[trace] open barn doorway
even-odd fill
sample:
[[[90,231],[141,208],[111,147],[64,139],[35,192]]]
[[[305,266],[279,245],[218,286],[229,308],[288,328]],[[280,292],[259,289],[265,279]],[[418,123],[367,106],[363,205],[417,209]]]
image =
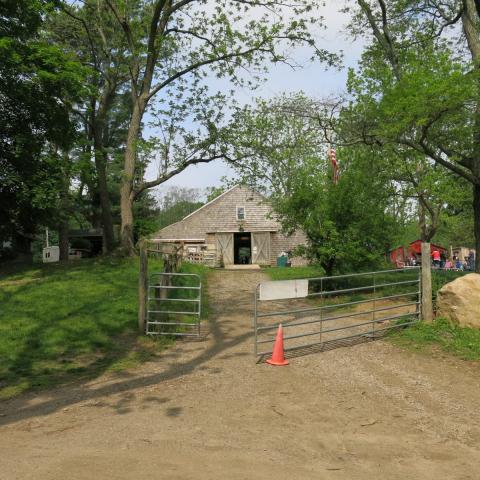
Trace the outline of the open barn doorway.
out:
[[[241,232],[237,233],[234,233],[234,264],[251,264],[252,262],[251,234],[252,233],[246,232]]]

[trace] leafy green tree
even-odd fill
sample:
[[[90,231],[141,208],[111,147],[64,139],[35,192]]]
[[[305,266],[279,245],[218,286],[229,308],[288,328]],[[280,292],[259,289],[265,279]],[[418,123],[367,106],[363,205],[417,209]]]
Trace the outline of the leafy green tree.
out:
[[[415,239],[420,238],[424,241],[429,242],[433,239],[446,216],[452,216],[457,210],[456,206],[461,204],[463,209],[465,198],[471,197],[468,188],[468,184],[464,179],[456,177],[424,155],[405,147],[388,145],[370,145],[367,149],[376,163],[384,180],[393,186],[392,201],[395,205],[395,198],[402,199],[405,206],[407,224],[413,220],[417,221],[417,231],[414,235]]]
[[[125,87],[129,80],[128,69],[128,61],[122,49],[123,36],[111,11],[103,0],[89,0],[78,6],[64,1],[61,10],[51,18],[47,26],[48,37],[74,55],[84,65],[89,66],[91,73],[87,79],[90,94],[83,104],[78,106],[76,113],[81,118],[80,131],[84,139],[82,150],[87,169],[83,178],[88,185],[94,213],[98,207],[100,214],[100,224],[103,229],[105,250],[110,253],[115,246],[113,225],[114,221],[112,207],[112,175],[110,171],[115,155],[123,146],[124,138],[119,138],[119,133],[124,133],[131,109],[130,104],[125,102]],[[93,224],[98,223],[93,219]],[[94,166],[93,171],[90,164]]]
[[[159,210],[157,220],[158,229],[163,228],[182,219],[200,207],[205,203],[200,198],[200,189],[181,187],[170,187],[162,196],[159,205]]]
[[[124,51],[129,60],[130,87],[132,108],[128,131],[125,141],[124,163],[120,193],[122,247],[127,254],[133,253],[133,202],[143,191],[161,184],[190,165],[207,162],[224,157],[224,147],[218,122],[223,117],[227,95],[211,95],[205,81],[206,75],[214,75],[236,84],[251,86],[251,81],[241,75],[244,70],[249,68],[255,75],[263,72],[266,60],[277,62],[285,61],[287,48],[296,43],[314,44],[307,30],[307,24],[318,2],[309,0],[278,0],[270,1],[218,0],[207,2],[203,0],[157,0],[145,2],[106,1],[124,35]],[[167,134],[164,140],[159,140],[161,166],[157,179],[146,181],[137,176],[137,153],[144,115],[158,98],[160,111],[167,112],[160,122]],[[199,124],[200,133],[179,131],[176,118],[184,118],[190,117]],[[323,50],[314,50],[323,61],[332,62],[335,58]],[[286,21],[288,12],[291,20]]]
[[[358,71],[350,71],[349,88],[353,101],[348,113],[342,117],[346,124],[342,130],[352,132],[349,141],[362,141],[368,144],[400,146],[424,156],[472,185],[474,228],[477,251],[480,251],[480,105],[479,101],[480,71],[480,19],[477,3],[472,0],[438,2],[424,1],[374,1],[358,0],[351,28],[354,35],[371,35],[372,41],[364,52]],[[480,273],[480,262],[476,266]]]
[[[254,106],[247,105],[236,110],[226,136],[226,142],[234,148],[228,155],[236,161],[230,163],[243,182],[254,185],[257,189],[281,195],[289,195],[298,168],[312,159],[317,159],[325,155],[325,141],[316,118],[316,103],[301,93],[288,95],[283,95],[271,100],[258,99]]]
[[[389,209],[391,194],[393,190],[392,182],[385,179],[380,168],[371,166],[371,151],[365,147],[338,150],[337,155],[341,162],[341,175],[338,184],[334,184],[330,165],[327,156],[325,140],[316,116],[317,106],[315,102],[301,94],[275,98],[271,101],[260,100],[255,107],[246,107],[236,112],[228,139],[235,151],[231,155],[245,160],[233,164],[241,181],[254,186],[268,194],[284,230],[287,234],[299,229],[304,230],[309,242],[300,252],[322,266],[328,274],[374,267],[382,262],[384,254],[390,248],[396,223]]]
[[[222,194],[227,190],[227,188],[223,186],[218,186],[220,187],[207,187],[206,192],[207,198],[207,202],[209,202],[213,200]]]
[[[335,272],[349,272],[375,268],[382,264],[385,254],[391,247],[394,234],[398,227],[389,211],[390,191],[386,186],[379,171],[372,169],[368,152],[358,149],[337,149],[337,157],[342,161],[341,174],[338,184],[333,184],[330,172],[325,172],[325,160],[317,159],[312,163],[301,166],[291,180],[291,189],[289,195],[272,195],[272,201],[286,231],[290,232],[300,228],[305,232],[309,241],[303,252],[314,262],[320,264],[329,276]]]
[[[75,129],[71,113],[75,103],[81,100],[86,70],[69,55],[43,38],[40,30],[45,18],[55,6],[55,2],[45,1],[1,2],[0,9],[0,117],[0,232],[4,237],[15,239],[18,247],[25,250],[36,231],[38,225],[51,223],[58,220],[61,213],[60,192],[66,191],[63,187],[68,160],[64,154],[71,146],[75,137]]]

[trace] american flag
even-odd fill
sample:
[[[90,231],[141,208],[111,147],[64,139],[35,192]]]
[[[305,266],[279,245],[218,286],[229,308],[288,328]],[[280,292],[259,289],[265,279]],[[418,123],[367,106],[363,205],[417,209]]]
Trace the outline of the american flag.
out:
[[[328,151],[328,155],[332,165],[333,175],[333,183],[336,185],[338,183],[339,175],[339,167],[336,156],[336,151],[335,149],[330,147]]]

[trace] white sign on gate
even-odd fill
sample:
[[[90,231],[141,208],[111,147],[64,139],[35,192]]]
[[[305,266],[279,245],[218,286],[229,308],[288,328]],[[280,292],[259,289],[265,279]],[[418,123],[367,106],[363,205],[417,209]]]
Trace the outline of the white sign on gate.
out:
[[[301,280],[294,280],[276,281],[264,282],[260,284],[259,293],[259,300],[263,301],[266,300],[277,300],[293,298],[305,298],[308,294],[308,280],[305,279]]]

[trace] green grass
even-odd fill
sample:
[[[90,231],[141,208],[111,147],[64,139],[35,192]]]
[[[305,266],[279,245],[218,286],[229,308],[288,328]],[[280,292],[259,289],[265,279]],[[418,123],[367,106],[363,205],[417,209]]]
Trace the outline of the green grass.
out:
[[[455,355],[465,360],[469,360],[480,361],[480,330],[469,328],[464,328],[450,324],[446,319],[436,319],[432,324],[420,322],[414,326],[394,332],[389,337],[391,341],[395,344],[412,350],[429,352],[433,348],[437,347],[444,351]]]
[[[94,378],[105,371],[118,371],[134,367],[148,360],[174,341],[170,337],[148,338],[137,334],[138,289],[138,259],[103,259],[99,260],[85,260],[73,265],[54,264],[5,270],[0,272],[0,398],[9,398],[27,390],[55,385],[78,379]],[[184,270],[205,276],[207,269],[201,266],[185,265]],[[149,264],[150,270],[160,271],[161,266],[157,260]]]
[[[324,270],[319,266],[303,266],[299,267],[273,267],[265,268],[264,271],[269,275],[272,280],[289,280],[311,278],[321,277],[325,275]]]

